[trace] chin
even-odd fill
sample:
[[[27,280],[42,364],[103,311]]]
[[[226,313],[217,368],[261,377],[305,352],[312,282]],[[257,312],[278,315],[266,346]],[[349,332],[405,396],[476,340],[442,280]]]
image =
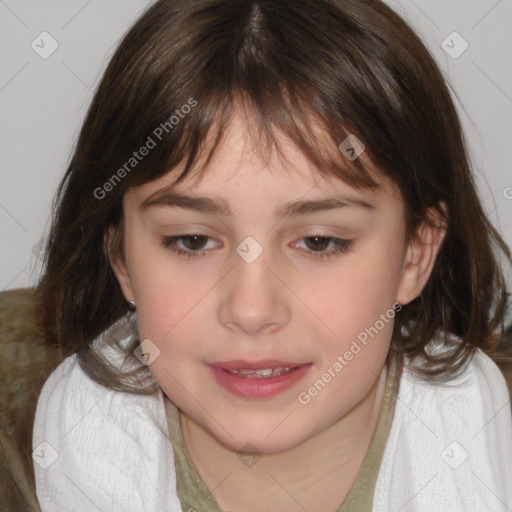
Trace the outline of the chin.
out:
[[[259,427],[255,422],[251,422],[228,426],[227,429],[231,436],[217,425],[214,432],[208,429],[211,435],[213,435],[218,441],[234,451],[243,452],[275,453],[287,451],[299,445],[308,438],[304,431],[298,432],[296,422],[293,424],[281,418],[277,421],[260,423]]]

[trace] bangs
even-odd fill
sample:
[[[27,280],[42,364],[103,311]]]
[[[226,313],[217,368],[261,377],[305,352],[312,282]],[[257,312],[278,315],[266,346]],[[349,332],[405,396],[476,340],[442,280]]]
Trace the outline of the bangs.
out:
[[[285,95],[280,91],[281,97],[254,98],[247,94],[236,98],[226,97],[225,93],[209,98],[207,102],[209,110],[213,105],[213,117],[202,111],[200,104],[183,126],[183,130],[179,133],[173,147],[177,149],[167,163],[166,172],[172,171],[172,166],[176,161],[185,162],[184,170],[176,177],[175,185],[191,174],[191,170],[195,167],[195,176],[200,179],[208,173],[209,165],[216,155],[229,127],[234,115],[239,114],[244,121],[244,137],[249,140],[261,163],[268,168],[273,155],[277,155],[286,168],[290,163],[282,146],[283,134],[286,143],[291,142],[305,157],[321,177],[334,177],[357,189],[363,188],[374,189],[379,187],[378,182],[372,177],[373,165],[361,135],[319,115],[318,110],[305,109],[304,104],[318,103],[318,99],[306,100],[296,94]],[[201,165],[197,166],[198,160],[203,156]]]

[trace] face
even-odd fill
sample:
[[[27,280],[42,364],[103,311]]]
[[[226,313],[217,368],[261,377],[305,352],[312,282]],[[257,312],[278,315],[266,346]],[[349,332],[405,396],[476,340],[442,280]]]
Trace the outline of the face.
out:
[[[276,156],[265,168],[242,135],[247,131],[240,117],[234,117],[221,147],[208,172],[201,180],[188,179],[172,188],[175,172],[127,192],[124,198],[125,228],[125,261],[112,263],[126,298],[136,300],[139,336],[155,356],[149,368],[165,393],[183,412],[223,444],[236,450],[251,442],[262,452],[284,451],[327,429],[366,395],[384,366],[393,327],[393,303],[406,303],[418,280],[411,279],[406,246],[403,202],[397,190],[381,177],[379,191],[358,191],[336,178],[322,178],[291,143],[283,145],[291,172],[286,171]],[[289,207],[290,203],[309,201],[309,207]],[[322,204],[327,199],[336,199],[339,203]],[[177,194],[193,198],[182,201]]]

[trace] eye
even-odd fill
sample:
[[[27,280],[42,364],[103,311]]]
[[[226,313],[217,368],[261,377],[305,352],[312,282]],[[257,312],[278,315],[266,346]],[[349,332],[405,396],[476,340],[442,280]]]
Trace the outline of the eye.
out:
[[[208,240],[213,240],[209,236],[198,233],[192,233],[183,235],[162,237],[162,245],[166,248],[171,250],[178,255],[189,259],[206,255],[211,252],[212,247],[207,247]],[[346,253],[350,251],[353,244],[353,240],[348,240],[322,235],[311,235],[299,239],[305,241],[306,248],[304,249],[308,256],[319,259],[325,259],[334,257],[337,255]]]
[[[188,258],[192,258],[204,255],[210,251],[202,249],[206,242],[211,237],[197,233],[175,236],[170,236],[162,238],[162,245],[179,255]],[[184,249],[178,245],[180,241],[185,248]]]
[[[312,257],[322,259],[331,258],[339,254],[350,252],[353,244],[353,240],[348,240],[322,235],[311,235],[301,238],[305,241],[306,249]],[[330,246],[331,250],[326,250]]]

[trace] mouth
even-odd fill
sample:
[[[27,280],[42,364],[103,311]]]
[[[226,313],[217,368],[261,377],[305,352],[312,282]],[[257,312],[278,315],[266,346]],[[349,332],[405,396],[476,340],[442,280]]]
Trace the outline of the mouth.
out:
[[[235,375],[239,375],[246,378],[271,378],[286,374],[287,373],[298,368],[298,366],[293,367],[286,367],[268,368],[255,370],[245,369],[235,370],[228,372]]]
[[[270,378],[285,374],[303,365],[304,363],[284,361],[272,359],[265,359],[267,360],[251,361],[246,361],[242,360],[219,362],[211,363],[211,366],[224,370],[227,372],[249,378]]]
[[[313,364],[276,360],[245,361],[237,360],[211,363],[208,365],[212,370],[218,384],[234,394],[248,398],[268,397],[277,394],[291,386],[305,375]]]

